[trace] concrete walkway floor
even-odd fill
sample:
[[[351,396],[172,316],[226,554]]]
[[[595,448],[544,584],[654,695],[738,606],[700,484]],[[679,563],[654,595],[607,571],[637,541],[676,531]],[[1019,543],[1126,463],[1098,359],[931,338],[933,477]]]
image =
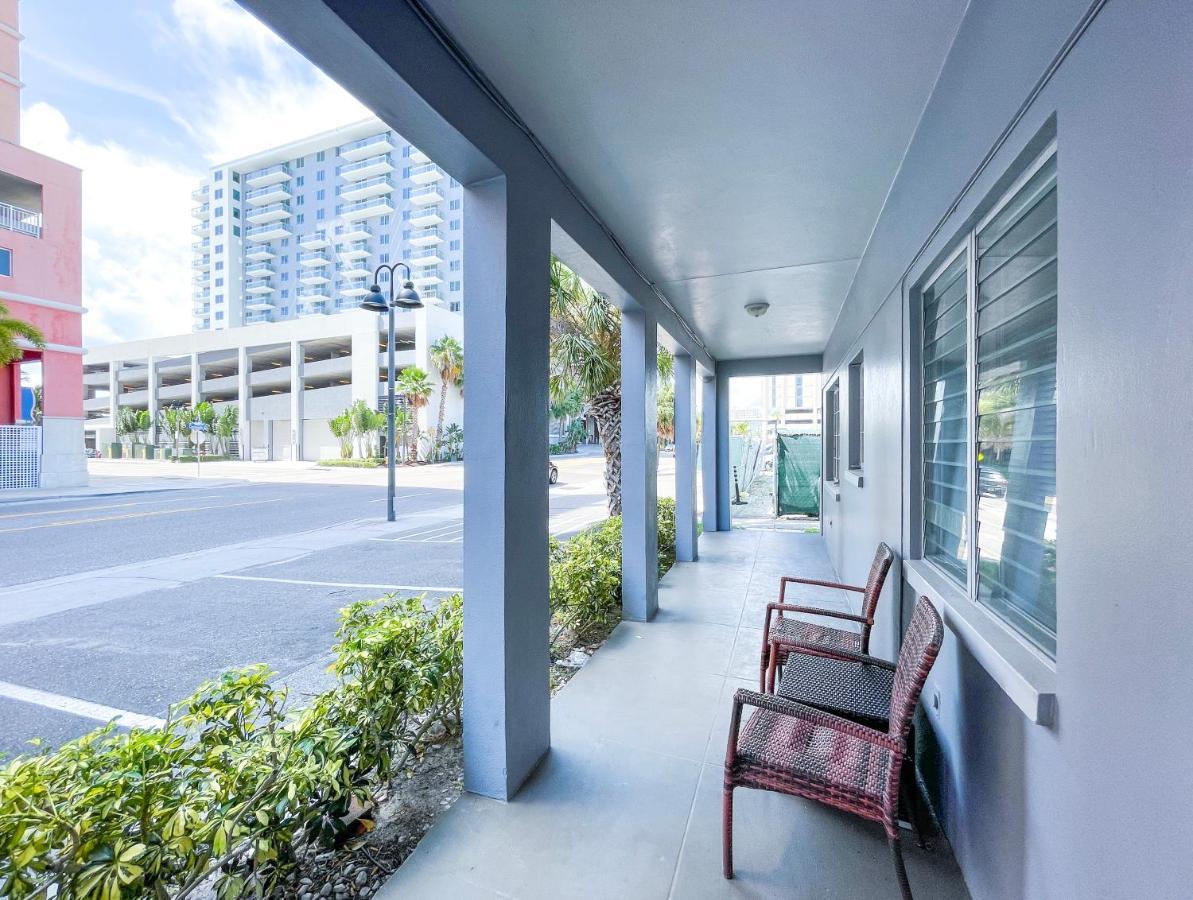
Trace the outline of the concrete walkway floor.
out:
[[[738,687],[756,688],[762,617],[783,573],[837,580],[818,535],[739,529],[701,537],[701,562],[677,565],[661,582],[659,616],[650,624],[622,623],[589,664],[553,699],[551,753],[513,802],[504,803],[466,794],[438,822],[409,859],[378,893],[378,898],[545,898],[898,897],[899,890],[882,828],[809,801],[745,789],[735,792],[735,881],[727,882],[721,876],[721,804],[723,765],[732,695]],[[967,897],[963,879],[942,838],[935,839],[936,851],[920,852],[910,834],[904,842],[911,886],[920,898]],[[795,598],[825,606],[825,591]],[[827,598],[846,610],[845,595]]]

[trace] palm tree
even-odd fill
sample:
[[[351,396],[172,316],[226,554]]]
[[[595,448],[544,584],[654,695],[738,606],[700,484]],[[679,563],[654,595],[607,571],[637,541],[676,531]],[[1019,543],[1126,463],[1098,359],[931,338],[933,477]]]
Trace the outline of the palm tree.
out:
[[[410,461],[417,461],[419,439],[418,410],[426,406],[433,391],[433,387],[426,372],[420,368],[412,366],[402,370],[397,379],[399,391],[406,396],[407,403],[411,410],[411,424],[413,432],[413,440],[410,452]]]
[[[445,404],[448,388],[457,384],[462,380],[464,360],[462,345],[452,336],[444,335],[429,346],[431,362],[438,372],[442,382],[435,435],[434,455],[438,457],[443,440],[443,426],[445,415]]]
[[[341,457],[346,459],[352,457],[352,422],[350,411],[346,410],[336,417],[329,419],[328,425],[330,430],[340,443],[340,451]]]
[[[239,415],[237,406],[228,405],[224,408],[215,419],[214,426],[214,434],[220,444],[221,452],[228,453],[232,436],[236,433],[239,426]]]
[[[163,427],[170,436],[173,448],[177,457],[180,443],[185,437],[193,420],[193,412],[185,405],[173,405],[161,410],[161,418]]]
[[[621,515],[621,471],[620,314],[614,306],[586,285],[580,278],[553,256],[550,268],[551,335],[550,360],[550,394],[557,401],[563,398],[571,387],[577,387],[587,400],[596,422],[605,457],[605,481],[610,515]]]
[[[361,458],[369,458],[373,457],[372,444],[372,437],[374,430],[374,412],[363,399],[358,399],[347,411],[350,421],[350,432],[356,438]]]
[[[24,349],[17,343],[22,339],[40,350],[45,348],[45,340],[40,330],[32,325],[12,317],[7,306],[0,301],[0,366],[5,366],[20,360],[24,354]]]

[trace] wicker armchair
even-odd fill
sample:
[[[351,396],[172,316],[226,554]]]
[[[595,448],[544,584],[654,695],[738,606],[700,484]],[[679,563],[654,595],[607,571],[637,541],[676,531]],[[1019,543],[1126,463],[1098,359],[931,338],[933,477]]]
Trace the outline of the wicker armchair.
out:
[[[944,629],[940,617],[926,596],[919,598],[895,667],[891,695],[889,727],[883,732],[775,695],[740,689],[735,694],[724,769],[723,818],[723,868],[725,879],[733,878],[732,834],[733,791],[736,786],[775,791],[817,801],[883,824],[894,859],[897,877],[904,898],[911,898],[897,826],[900,775],[907,750],[907,735],[923,685],[940,649]],[[745,704],[756,708],[739,734],[742,710]]]
[[[893,550],[884,542],[877,547],[865,587],[787,576],[781,577],[779,602],[768,604],[763,630],[760,666],[759,691],[765,691],[773,636],[786,642],[819,647],[824,655],[835,655],[834,651],[869,653],[869,639],[879,598],[894,557]],[[791,583],[838,589],[864,594],[862,616],[820,608],[791,605],[785,602],[786,587]],[[785,612],[801,613],[861,623],[861,633],[783,616]],[[778,644],[775,665],[780,669],[785,662],[788,652],[782,642]]]

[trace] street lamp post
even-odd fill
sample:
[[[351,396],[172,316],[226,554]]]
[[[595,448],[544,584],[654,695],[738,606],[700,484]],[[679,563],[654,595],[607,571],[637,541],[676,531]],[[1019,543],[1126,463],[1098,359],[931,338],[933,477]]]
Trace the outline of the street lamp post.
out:
[[[396,475],[395,428],[395,309],[420,309],[423,304],[410,279],[410,268],[404,263],[398,262],[391,265],[379,264],[374,273],[374,282],[367,297],[361,304],[362,309],[388,314],[387,341],[387,442],[386,447],[388,475],[387,508],[387,521],[395,521],[395,491]],[[396,297],[393,290],[398,267],[405,269],[406,279]],[[379,276],[382,270],[389,272],[388,287],[388,301],[382,297]]]

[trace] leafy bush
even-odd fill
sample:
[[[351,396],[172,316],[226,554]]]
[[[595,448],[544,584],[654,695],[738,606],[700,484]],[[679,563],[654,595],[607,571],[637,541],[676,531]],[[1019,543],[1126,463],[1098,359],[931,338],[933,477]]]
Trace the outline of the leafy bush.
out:
[[[549,550],[551,608],[557,624],[566,628],[582,640],[610,627],[619,619],[621,611],[621,517],[611,517],[563,542],[551,538]],[[659,574],[664,574],[675,561],[676,524],[674,499],[660,498],[657,506]]]
[[[201,686],[192,697],[172,709],[166,727],[117,733],[111,724],[45,755],[17,758],[0,771],[0,896],[76,898],[185,897],[214,872],[217,897],[226,900],[247,892],[268,895],[295,862],[297,849],[310,843],[327,844],[341,829],[352,801],[367,802],[373,789],[402,767],[432,724],[458,728],[462,680],[462,601],[457,594],[425,612],[421,598],[387,598],[355,604],[342,611],[333,667],[338,683],[297,714],[285,710],[286,693],[275,688],[265,665],[235,670]]]
[[[382,466],[385,462],[384,458],[342,458],[338,459],[327,459],[319,460],[317,465],[324,467],[369,468],[376,468]]]

